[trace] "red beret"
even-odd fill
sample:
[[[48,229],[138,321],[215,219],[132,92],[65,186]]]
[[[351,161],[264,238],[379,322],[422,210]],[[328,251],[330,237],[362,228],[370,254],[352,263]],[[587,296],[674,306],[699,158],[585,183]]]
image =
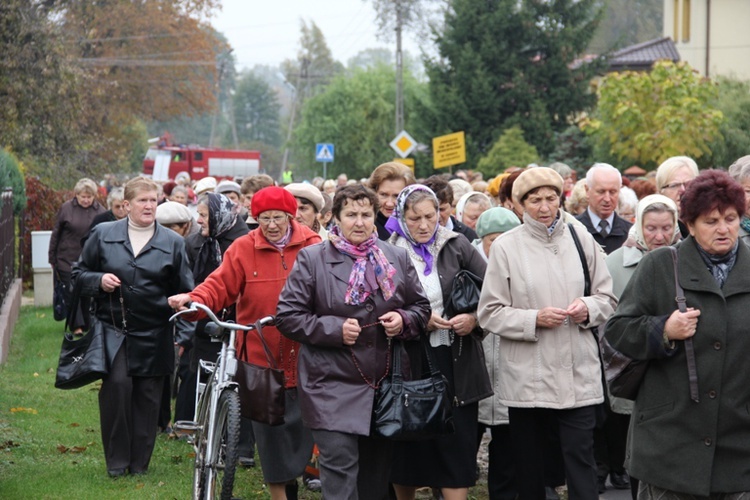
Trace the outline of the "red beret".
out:
[[[263,212],[271,210],[277,210],[282,211],[294,216],[297,211],[297,202],[295,198],[289,191],[277,186],[269,186],[258,191],[253,195],[251,205],[252,215],[255,219]]]

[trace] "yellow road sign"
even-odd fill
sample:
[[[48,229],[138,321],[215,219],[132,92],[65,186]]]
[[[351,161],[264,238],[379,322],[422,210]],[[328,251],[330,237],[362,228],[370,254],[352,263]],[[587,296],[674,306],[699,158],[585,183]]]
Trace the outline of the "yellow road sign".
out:
[[[413,158],[395,158],[394,161],[405,165],[409,167],[414,173],[415,169],[415,159]]]
[[[403,158],[407,156],[415,149],[417,145],[417,141],[412,138],[406,131],[401,131],[391,142],[389,145],[397,154]]]
[[[465,133],[463,131],[433,138],[432,142],[434,169],[444,168],[466,162]]]

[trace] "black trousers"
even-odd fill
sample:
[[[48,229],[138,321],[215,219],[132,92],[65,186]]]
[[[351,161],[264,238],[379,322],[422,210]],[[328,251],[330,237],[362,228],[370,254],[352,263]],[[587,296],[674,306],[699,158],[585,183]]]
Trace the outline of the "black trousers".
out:
[[[540,408],[509,408],[510,428],[518,491],[520,500],[543,500],[545,496],[545,470],[546,456],[549,452],[549,423],[558,425],[560,442],[569,494],[569,498],[579,500],[595,500],[599,498],[597,484],[597,478],[593,447],[593,434],[595,423],[595,407],[588,406],[580,408],[560,410]]]
[[[99,394],[100,420],[103,445],[107,469],[128,469],[132,473],[145,472],[148,468],[157,433],[157,424],[165,376],[151,377],[130,377],[127,372],[127,364],[125,342],[115,356],[108,375],[103,381]]]
[[[509,425],[501,425],[489,426],[479,423],[478,443],[481,443],[481,438],[486,429],[490,428],[491,439],[488,445],[488,454],[489,458],[487,486],[490,500],[515,500],[517,493],[514,460],[511,452],[512,446]]]
[[[598,477],[606,479],[609,473],[623,474],[624,470],[627,437],[630,420],[630,415],[614,413],[608,405],[605,405],[606,418],[603,425],[595,430],[594,437],[594,446],[598,472]]]

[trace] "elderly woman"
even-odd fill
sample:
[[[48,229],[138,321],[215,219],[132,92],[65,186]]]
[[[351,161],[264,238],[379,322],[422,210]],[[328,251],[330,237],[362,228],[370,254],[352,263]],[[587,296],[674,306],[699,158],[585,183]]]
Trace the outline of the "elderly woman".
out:
[[[678,247],[677,277],[684,292],[687,309],[684,313],[677,309],[673,259],[669,250],[657,249],[644,256],[622,294],[617,312],[607,323],[606,338],[615,348],[634,359],[649,361],[637,397],[630,426],[628,468],[640,481],[638,498],[746,498],[750,493],[750,476],[746,473],[750,459],[750,414],[747,410],[747,353],[750,349],[747,325],[750,320],[750,250],[738,242],[739,223],[746,206],[743,189],[724,172],[709,169],[695,178],[681,196],[681,216],[691,234]]]
[[[482,213],[492,207],[492,201],[485,193],[474,191],[463,195],[458,201],[456,208],[456,219],[476,231],[477,220]]]
[[[410,168],[403,164],[396,162],[389,162],[380,165],[374,170],[370,177],[369,186],[377,195],[379,209],[376,215],[376,219],[375,223],[378,236],[381,240],[386,240],[390,237],[390,233],[385,226],[396,205],[396,199],[403,188],[416,182],[414,175]]]
[[[319,220],[319,215],[323,209],[325,204],[324,194],[310,183],[290,183],[283,188],[293,194],[297,202],[296,220],[320,235],[322,239],[326,239],[328,231],[322,226]]]
[[[657,193],[665,195],[674,201],[680,211],[681,209],[681,197],[692,180],[699,175],[699,171],[696,162],[691,158],[684,156],[676,156],[666,160],[657,168],[655,179]],[[679,225],[682,238],[687,237],[689,233],[686,225],[680,220]]]
[[[525,170],[514,182],[512,196],[515,204],[523,208],[523,225],[503,235],[493,243],[479,306],[479,324],[499,337],[500,372],[497,390],[500,402],[508,406],[519,499],[544,499],[545,477],[544,456],[549,453],[545,437],[549,421],[557,426],[570,499],[598,499],[597,473],[593,445],[596,406],[604,400],[597,340],[590,329],[603,324],[613,312],[617,302],[612,293],[611,279],[598,245],[586,229],[563,223],[559,202],[564,180],[552,169],[540,167]],[[590,295],[584,296],[584,275],[581,258],[570,230],[576,230],[590,275]]]
[[[103,222],[111,222],[122,219],[127,215],[124,205],[124,191],[122,187],[114,187],[109,193],[107,197],[107,205],[109,209],[105,212],[99,214],[94,217],[91,224],[90,229]]]
[[[185,238],[193,234],[198,234],[200,231],[200,227],[193,218],[192,214],[187,206],[181,203],[172,201],[165,201],[158,206],[156,212],[156,221],[163,226],[175,232]]]
[[[181,310],[189,301],[197,301],[218,312],[236,303],[237,322],[244,324],[253,323],[261,318],[275,313],[279,295],[293,266],[296,257],[303,248],[320,242],[320,237],[294,220],[297,204],[293,196],[281,187],[271,186],[259,190],[252,198],[252,216],[259,222],[259,228],[237,239],[226,251],[218,268],[190,293],[170,297],[170,305]],[[264,329],[264,337],[277,364],[284,369],[286,391],[284,425],[272,426],[256,422],[252,423],[265,481],[269,484],[271,499],[286,499],[286,484],[296,487],[296,478],[301,476],[312,453],[313,442],[310,432],[302,426],[297,393],[297,362],[299,344],[282,336],[273,326]],[[237,352],[241,352],[243,344],[247,342],[248,361],[263,366],[268,365],[260,339],[252,335],[238,335]],[[208,256],[216,256],[218,241],[207,241]],[[202,260],[199,254],[196,266]]]
[[[301,251],[280,298],[277,313],[277,325],[284,335],[302,344],[299,355],[300,404],[305,425],[311,429],[320,452],[319,466],[324,498],[368,499],[386,499],[392,452],[392,442],[370,436],[372,412],[376,389],[390,369],[391,339],[411,340],[418,338],[429,318],[430,306],[419,285],[415,270],[405,252],[379,240],[375,231],[375,218],[379,208],[377,194],[362,185],[341,188],[334,197],[333,212],[337,225],[330,231],[328,241]]]
[[[484,276],[486,263],[465,237],[438,225],[438,200],[430,189],[422,185],[407,186],[399,195],[396,208],[386,227],[393,232],[390,242],[406,250],[417,271],[418,278],[430,302],[432,313],[428,323],[429,343],[439,370],[446,376],[455,399],[453,414],[456,429],[454,434],[423,442],[397,443],[391,477],[399,500],[414,498],[417,487],[426,485],[441,488],[445,499],[467,498],[468,488],[474,485],[476,478],[477,424],[478,401],[491,395],[491,388],[481,353],[482,330],[478,328],[475,312],[450,315],[446,308],[452,289],[453,279],[460,270],[467,270],[480,277]],[[418,354],[416,366],[427,366],[420,359],[423,353],[411,351],[412,359]],[[469,345],[474,341],[478,350]]]
[[[96,201],[97,187],[93,180],[84,177],[76,183],[74,190],[74,198],[63,203],[57,214],[55,223],[51,235],[48,252],[48,260],[52,267],[54,281],[64,283],[64,303],[71,304],[71,268],[82,252],[82,245],[96,216],[107,211]],[[68,312],[70,328],[76,334],[81,334],[86,317],[79,311]]]
[[[745,194],[746,204],[746,212],[741,216],[739,235],[740,239],[746,244],[750,245],[750,207],[750,179],[750,155],[746,155],[738,159],[729,167],[728,171],[732,178],[740,184]]]
[[[502,207],[494,207],[482,213],[477,220],[476,229],[478,238],[471,243],[487,263],[489,259],[489,255],[491,244],[502,234],[520,225],[521,223],[517,216],[512,211]]]
[[[107,470],[110,476],[117,477],[126,474],[143,474],[148,470],[157,432],[157,420],[165,377],[171,375],[175,367],[173,330],[169,318],[172,312],[167,301],[167,296],[190,290],[194,283],[188,264],[183,237],[155,223],[158,185],[150,179],[136,177],[125,185],[125,208],[128,213],[127,219],[96,226],[87,240],[80,258],[73,270],[73,280],[80,284],[81,293],[96,302],[96,319],[103,327],[109,374],[104,378],[99,394],[101,430]]]

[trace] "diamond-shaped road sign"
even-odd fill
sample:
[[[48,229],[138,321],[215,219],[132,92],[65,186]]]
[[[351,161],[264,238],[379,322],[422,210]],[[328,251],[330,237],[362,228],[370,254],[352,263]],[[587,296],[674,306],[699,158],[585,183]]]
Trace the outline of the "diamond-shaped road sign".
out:
[[[390,143],[390,147],[402,158],[406,158],[417,146],[417,142],[405,131],[401,131]]]

